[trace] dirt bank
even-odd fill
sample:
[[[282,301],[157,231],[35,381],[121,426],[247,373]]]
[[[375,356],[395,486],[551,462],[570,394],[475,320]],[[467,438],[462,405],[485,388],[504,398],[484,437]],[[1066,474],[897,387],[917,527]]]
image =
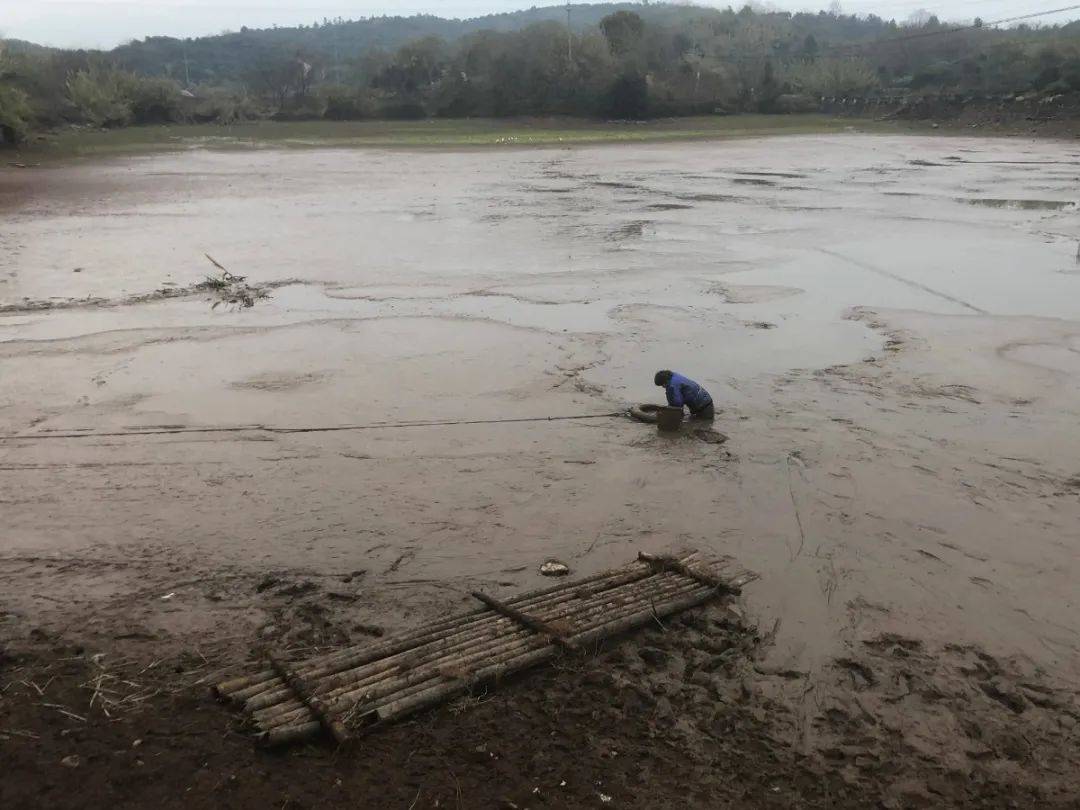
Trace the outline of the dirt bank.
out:
[[[8,767],[0,797],[15,807],[258,807],[620,807],[753,806],[786,807],[1073,806],[1076,793],[1075,707],[1061,705],[1041,676],[969,645],[927,650],[918,640],[886,635],[867,640],[825,670],[831,695],[811,716],[821,747],[803,748],[806,718],[791,699],[802,691],[800,673],[768,670],[758,663],[763,640],[728,612],[709,608],[581,656],[563,658],[550,670],[516,678],[495,694],[480,693],[364,740],[356,750],[338,752],[319,744],[277,752],[260,751],[235,728],[235,720],[205,696],[205,684],[219,675],[220,647],[196,646],[160,659],[87,657],[85,650],[54,642],[33,652],[9,652],[3,671],[12,684],[5,694],[3,749]]]

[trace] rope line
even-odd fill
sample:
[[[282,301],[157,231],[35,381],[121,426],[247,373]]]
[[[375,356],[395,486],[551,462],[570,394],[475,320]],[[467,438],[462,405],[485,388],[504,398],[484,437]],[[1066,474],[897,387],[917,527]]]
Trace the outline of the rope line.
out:
[[[17,441],[47,439],[109,438],[135,436],[230,433],[254,431],[281,434],[318,433],[424,427],[541,422],[600,419],[624,416],[625,410],[596,414],[564,415],[559,416],[464,420],[426,421],[329,426],[310,426],[290,427],[255,425],[219,427],[183,427],[104,432],[79,432],[24,434],[0,434],[0,441]]]

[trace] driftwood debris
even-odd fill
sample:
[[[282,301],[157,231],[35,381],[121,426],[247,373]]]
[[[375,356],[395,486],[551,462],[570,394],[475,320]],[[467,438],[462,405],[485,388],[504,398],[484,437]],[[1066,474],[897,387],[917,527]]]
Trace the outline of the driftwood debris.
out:
[[[262,743],[273,746],[304,740],[326,733],[340,744],[398,719],[477,688],[496,684],[501,678],[721,596],[730,596],[756,576],[744,571],[732,574],[715,562],[706,564],[692,554],[676,558],[643,555],[628,567],[520,595],[506,602],[476,591],[473,595],[484,607],[368,644],[351,647],[304,661],[288,662],[272,653],[268,667],[262,671],[217,685],[216,694],[241,708]]]

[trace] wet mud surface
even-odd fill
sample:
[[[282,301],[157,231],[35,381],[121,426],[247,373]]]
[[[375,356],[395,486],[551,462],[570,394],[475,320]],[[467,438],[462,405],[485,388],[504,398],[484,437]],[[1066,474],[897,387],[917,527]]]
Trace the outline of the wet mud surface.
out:
[[[1072,806],[1077,794],[1080,534],[1080,263],[1080,151],[1067,142],[851,135],[685,145],[474,153],[359,151],[198,153],[1,173],[0,261],[0,755],[24,776],[0,783],[0,800],[12,806],[75,806],[70,785],[85,786],[92,806],[372,806],[378,796],[399,807]],[[260,644],[294,653],[377,636],[468,605],[470,588],[506,594],[538,586],[538,564],[554,556],[585,575],[647,552],[687,547],[731,557],[762,576],[745,591],[737,624],[716,610],[516,681],[468,706],[442,709],[372,740],[363,758],[311,746],[283,754],[258,753],[204,689],[214,675],[242,670]],[[714,393],[724,444],[664,436],[626,418],[501,423],[492,420],[603,414],[656,398],[652,372],[668,366],[694,376]],[[218,306],[199,284],[215,271],[205,253],[271,294],[250,307]],[[335,426],[364,429],[288,433],[277,429]]]

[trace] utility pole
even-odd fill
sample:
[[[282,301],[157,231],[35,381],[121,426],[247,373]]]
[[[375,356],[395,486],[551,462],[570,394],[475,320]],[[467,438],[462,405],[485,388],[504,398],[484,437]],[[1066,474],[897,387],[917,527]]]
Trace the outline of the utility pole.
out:
[[[186,39],[182,44],[183,57],[185,72],[185,89],[190,89],[191,84],[190,80],[189,65],[186,46]]]
[[[568,62],[571,66],[573,62],[573,44],[572,37],[573,37],[571,25],[571,7],[570,0],[567,0],[566,10],[567,18],[568,44]]]

